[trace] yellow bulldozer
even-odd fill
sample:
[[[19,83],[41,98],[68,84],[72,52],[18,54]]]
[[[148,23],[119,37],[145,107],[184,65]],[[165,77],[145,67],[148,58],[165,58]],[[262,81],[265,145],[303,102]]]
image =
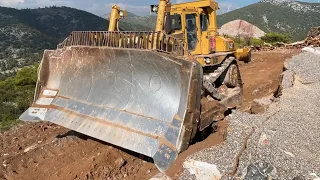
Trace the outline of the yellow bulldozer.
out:
[[[118,20],[126,14],[117,6],[113,6],[110,20],[109,31],[99,31],[73,32],[54,50],[45,50],[38,72],[38,78],[33,105],[19,118],[24,121],[48,121],[112,144],[153,158],[155,164],[160,171],[166,171],[175,160],[179,153],[187,149],[197,133],[202,131],[211,126],[213,122],[222,120],[226,111],[230,108],[235,108],[241,103],[243,87],[237,61],[250,57],[250,49],[236,49],[233,40],[218,35],[217,31],[216,12],[219,8],[217,2],[210,0],[206,0],[177,4],[172,4],[167,0],[160,0],[159,5],[151,5],[151,11],[157,14],[157,23],[154,31],[148,32],[124,32],[118,31]]]

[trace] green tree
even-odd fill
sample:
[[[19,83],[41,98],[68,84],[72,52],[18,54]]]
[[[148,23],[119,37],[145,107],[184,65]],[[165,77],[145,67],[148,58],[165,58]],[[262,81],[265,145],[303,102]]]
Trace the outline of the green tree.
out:
[[[261,37],[261,41],[262,40],[265,42],[269,43],[273,43],[280,42],[287,43],[291,42],[291,38],[289,34],[284,34],[273,32],[269,32],[271,33],[267,33],[265,36]]]
[[[38,65],[34,65],[36,66],[22,68],[15,76],[6,79],[0,82],[0,107],[1,105],[0,112],[0,131],[8,129],[18,123],[19,123],[18,118],[30,105],[33,101],[34,91],[37,79],[37,73]]]

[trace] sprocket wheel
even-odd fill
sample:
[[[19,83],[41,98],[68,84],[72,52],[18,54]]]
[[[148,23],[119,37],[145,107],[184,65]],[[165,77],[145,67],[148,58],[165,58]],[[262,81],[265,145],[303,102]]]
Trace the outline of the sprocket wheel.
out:
[[[227,72],[224,80],[224,84],[229,88],[231,88],[238,87],[239,85],[239,76],[240,76],[238,67],[236,66],[238,65],[232,64],[229,68]]]

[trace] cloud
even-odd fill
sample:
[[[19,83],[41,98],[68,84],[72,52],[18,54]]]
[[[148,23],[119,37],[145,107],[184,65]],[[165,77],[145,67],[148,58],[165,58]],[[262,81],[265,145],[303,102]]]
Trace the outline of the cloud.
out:
[[[35,8],[49,6],[54,6],[52,5],[59,6],[68,6],[73,7],[74,5],[74,3],[68,0],[0,0],[0,6],[18,8]]]
[[[131,4],[121,3],[109,3],[105,5],[107,7],[107,11],[110,12],[112,5],[115,5],[116,4],[121,7],[121,8],[133,13],[137,15],[147,15],[150,11],[150,7],[149,5],[145,6],[129,5]]]
[[[139,1],[133,0],[89,0],[91,1],[85,0],[0,0],[0,6],[12,7],[17,8],[35,8],[49,6],[66,6],[84,10],[97,15],[102,16],[109,13],[112,5],[117,4],[122,8],[128,11],[138,15],[148,15],[150,10],[149,4],[157,3],[158,0],[143,0]],[[230,2],[227,0],[218,0],[221,10],[218,11],[219,14],[224,13],[229,11],[227,10],[233,10],[237,8],[237,2]],[[172,3],[177,3],[190,2],[195,0],[172,0]],[[116,3],[110,3],[114,1]]]
[[[239,7],[234,3],[233,3],[226,1],[218,1],[219,6],[220,10],[219,9],[218,14],[219,14],[225,13],[236,9]],[[194,0],[176,0],[175,3],[178,3],[191,2]]]
[[[0,6],[11,7],[13,7],[19,4],[20,3],[24,3],[24,0],[0,0]]]
[[[73,2],[66,0],[21,0],[19,1],[24,1],[22,3],[16,4],[16,7],[19,8],[33,8],[49,6],[54,6],[52,5],[61,6],[70,6],[70,7],[74,6]],[[17,1],[18,1],[18,0],[14,0]]]
[[[226,13],[239,8],[236,4],[229,2],[221,2],[220,4],[219,2],[220,11],[219,9],[218,14],[221,14]]]
[[[177,4],[187,2],[192,2],[194,0],[176,0],[175,4],[176,3]]]

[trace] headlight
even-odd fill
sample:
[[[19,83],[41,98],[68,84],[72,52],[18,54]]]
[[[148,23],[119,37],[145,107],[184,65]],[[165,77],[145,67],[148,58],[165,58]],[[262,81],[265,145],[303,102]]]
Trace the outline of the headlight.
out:
[[[119,15],[121,16],[119,17],[123,17],[124,15],[123,11],[120,11]]]
[[[158,5],[153,5],[149,6],[151,7],[151,12],[156,13],[158,12]]]
[[[210,64],[211,63],[211,59],[209,58],[205,58],[205,62],[206,64]]]

